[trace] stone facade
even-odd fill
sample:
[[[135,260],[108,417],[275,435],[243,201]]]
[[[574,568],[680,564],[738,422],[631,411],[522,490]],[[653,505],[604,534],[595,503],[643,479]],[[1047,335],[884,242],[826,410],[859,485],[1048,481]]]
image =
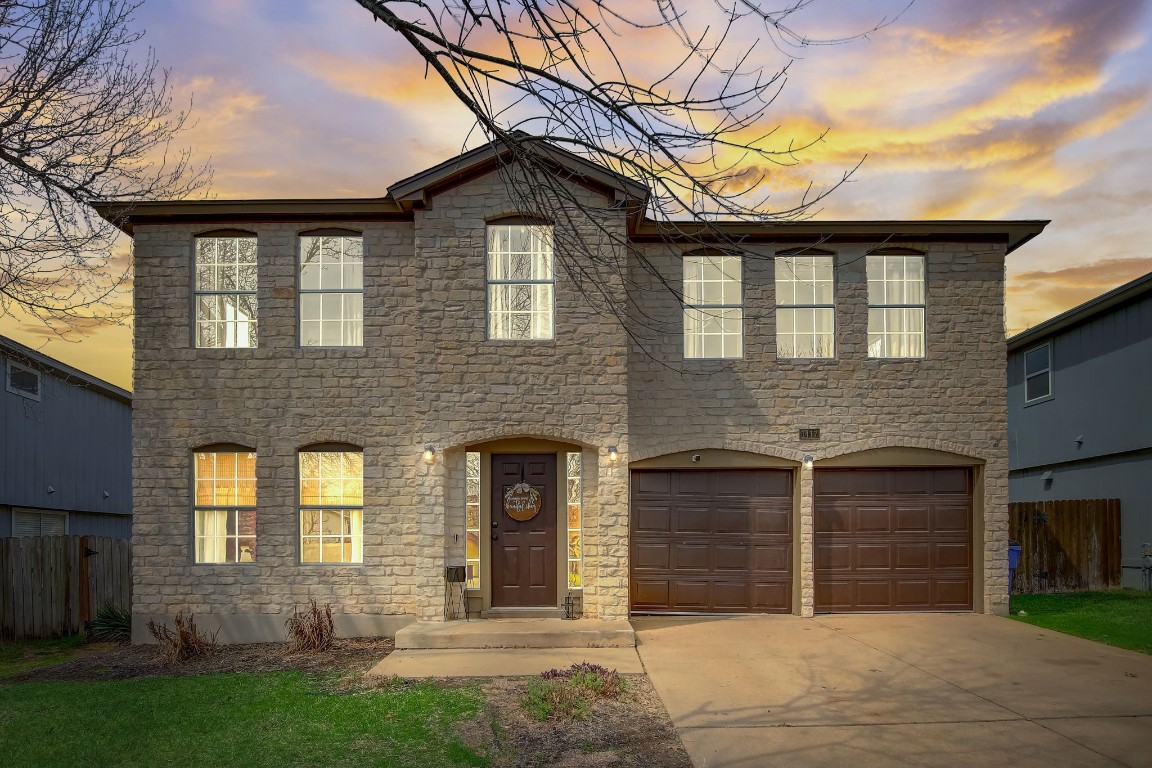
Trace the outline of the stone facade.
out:
[[[975,545],[983,551],[976,603],[984,612],[1006,611],[1007,577],[1003,555],[1007,537],[1003,306],[1004,245],[928,242],[927,358],[907,361],[866,360],[867,297],[863,258],[868,242],[837,247],[837,357],[820,363],[776,360],[771,247],[756,247],[745,256],[745,358],[725,363],[683,360],[680,304],[639,268],[621,275],[622,251],[590,267],[605,296],[625,307],[625,276],[644,313],[668,322],[630,337],[622,324],[583,294],[562,267],[556,272],[555,340],[526,342],[486,341],[485,222],[516,211],[498,175],[489,173],[443,190],[405,221],[238,219],[225,224],[258,237],[259,346],[255,349],[195,349],[192,336],[192,258],[195,237],[225,225],[176,220],[135,224],[134,591],[135,639],[146,642],[146,619],[193,611],[202,625],[222,628],[221,640],[281,639],[285,615],[310,599],[333,604],[343,633],[388,633],[410,621],[444,619],[444,565],[463,561],[464,453],[502,439],[547,441],[582,451],[584,468],[584,616],[623,619],[629,611],[629,463],[678,451],[710,448],[764,455],[797,465],[806,452],[820,461],[864,450],[894,448],[944,452],[977,468],[983,518]],[[299,561],[296,453],[301,447],[322,442],[352,443],[364,449],[364,562],[360,565],[302,565]],[[296,266],[299,233],[332,226],[361,232],[364,240],[364,347],[300,348],[297,343]],[[192,451],[210,444],[238,444],[257,450],[257,562],[233,565],[194,565],[190,489]],[[577,214],[555,222],[558,266],[564,241],[573,237],[626,242],[628,221],[607,196],[581,187],[575,193],[600,212],[596,222]],[[802,472],[798,515],[798,612],[812,614],[811,472]],[[643,244],[651,261],[676,285],[682,249]],[[810,446],[796,440],[799,427],[820,427],[824,439]],[[420,458],[426,443],[438,449],[432,465]],[[608,446],[619,448],[619,461],[608,460]]]

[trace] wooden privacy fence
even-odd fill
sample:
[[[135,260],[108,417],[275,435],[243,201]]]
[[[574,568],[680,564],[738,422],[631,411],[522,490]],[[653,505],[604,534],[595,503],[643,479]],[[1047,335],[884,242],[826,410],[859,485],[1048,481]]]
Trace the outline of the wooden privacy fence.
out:
[[[1021,546],[1020,558],[1013,582],[1013,593],[1024,593],[1082,591],[1118,586],[1121,578],[1121,523],[1119,499],[1094,499],[1010,503],[1009,537]]]
[[[0,538],[0,638],[7,640],[41,638],[78,633],[102,606],[109,601],[130,611],[130,583],[131,542],[127,539],[89,536],[41,536],[32,537]]]

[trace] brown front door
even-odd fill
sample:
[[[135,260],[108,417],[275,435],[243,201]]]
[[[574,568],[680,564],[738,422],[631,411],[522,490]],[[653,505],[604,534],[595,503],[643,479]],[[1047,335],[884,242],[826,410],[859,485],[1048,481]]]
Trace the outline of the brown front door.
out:
[[[557,605],[557,519],[556,456],[545,454],[512,455],[496,454],[492,456],[492,523],[491,570],[493,607],[533,607]],[[505,512],[504,498],[507,491],[518,483],[527,483],[539,492],[542,502],[540,511],[528,521],[518,521]]]

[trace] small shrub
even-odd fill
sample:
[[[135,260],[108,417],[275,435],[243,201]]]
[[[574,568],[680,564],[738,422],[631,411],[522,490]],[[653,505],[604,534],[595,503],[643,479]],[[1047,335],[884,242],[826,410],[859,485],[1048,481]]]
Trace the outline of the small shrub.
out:
[[[329,649],[334,639],[334,626],[331,605],[326,603],[322,609],[313,599],[303,613],[294,607],[293,616],[285,621],[290,644],[289,653],[309,652],[313,653]]]
[[[107,601],[97,612],[95,617],[86,624],[85,628],[87,637],[90,641],[125,643],[130,642],[132,615],[130,611],[120,607],[111,601]]]
[[[190,614],[185,618],[182,612],[177,614],[173,621],[176,629],[169,629],[166,624],[158,624],[153,620],[149,620],[147,627],[149,632],[157,641],[162,656],[170,663],[182,662],[194,656],[211,655],[217,648],[216,638],[218,633],[214,633],[209,637],[203,636],[194,621],[194,615]]]
[[[581,662],[564,669],[554,669],[543,672],[538,680],[530,681],[521,705],[537,720],[562,719],[582,719],[590,713],[592,701],[596,699],[617,699],[626,691],[626,681],[614,670],[586,662]]]

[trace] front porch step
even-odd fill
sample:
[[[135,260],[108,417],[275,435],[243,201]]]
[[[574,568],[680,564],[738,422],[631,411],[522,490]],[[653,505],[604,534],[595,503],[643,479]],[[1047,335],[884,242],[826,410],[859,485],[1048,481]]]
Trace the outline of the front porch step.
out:
[[[552,618],[518,618],[514,619],[483,619],[468,621],[459,620],[446,622],[416,622],[396,631],[394,646],[398,649],[473,649],[496,648],[602,648],[635,646],[635,635],[631,624],[625,620],[608,620],[585,619],[567,620]]]
[[[564,608],[538,607],[530,608],[491,608],[483,610],[479,616],[483,619],[516,619],[539,618],[549,618],[560,619],[564,618]]]

